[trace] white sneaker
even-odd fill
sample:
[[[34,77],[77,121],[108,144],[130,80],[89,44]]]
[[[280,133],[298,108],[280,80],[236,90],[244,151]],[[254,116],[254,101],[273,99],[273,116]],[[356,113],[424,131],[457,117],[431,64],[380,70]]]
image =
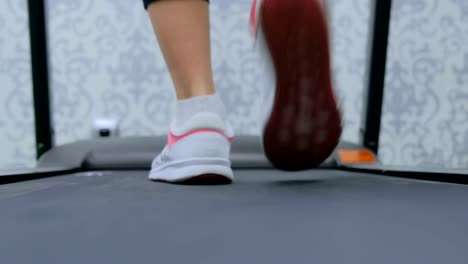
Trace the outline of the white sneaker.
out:
[[[232,127],[225,121],[214,113],[207,112],[203,112],[195,115],[183,126],[176,127],[175,123],[171,123],[168,139],[168,143],[163,150],[154,160],[152,164],[152,168],[149,174],[149,179],[159,181],[172,183],[195,184],[226,184],[232,182],[233,178],[233,172],[231,168],[231,163],[229,159],[231,143],[234,135]]]
[[[328,6],[326,0],[254,0],[251,12],[251,29],[256,39],[258,47],[263,48],[263,55],[271,67],[275,78],[275,84],[265,95],[270,98],[265,105],[266,117],[263,133],[263,143],[266,156],[277,168],[285,170],[301,170],[313,168],[321,164],[333,151],[338,144],[342,129],[340,113],[332,85],[328,24]]]

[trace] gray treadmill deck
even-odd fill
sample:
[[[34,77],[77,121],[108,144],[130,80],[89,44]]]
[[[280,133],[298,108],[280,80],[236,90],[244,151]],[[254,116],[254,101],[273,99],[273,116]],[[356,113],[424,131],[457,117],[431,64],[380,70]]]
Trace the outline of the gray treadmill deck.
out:
[[[468,263],[468,186],[409,180],[327,170],[318,170],[299,173],[285,173],[272,170],[237,170],[237,181],[233,185],[217,186],[180,186],[149,182],[144,171],[117,171],[94,174],[82,173],[0,186],[0,263],[247,263],[373,263]]]

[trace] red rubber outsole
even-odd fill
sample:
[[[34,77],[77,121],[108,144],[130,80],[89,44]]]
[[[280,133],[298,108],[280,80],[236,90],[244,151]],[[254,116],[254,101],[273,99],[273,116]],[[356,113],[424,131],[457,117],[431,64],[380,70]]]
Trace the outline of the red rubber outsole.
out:
[[[156,180],[164,183],[168,183],[182,185],[224,185],[231,184],[232,180],[227,177],[221,175],[213,174],[203,174],[205,175],[200,175],[196,176],[184,181],[177,182],[173,182],[162,180]]]
[[[331,154],[338,144],[342,129],[341,124],[341,117],[332,87],[328,29],[325,13],[318,0],[264,0],[261,11],[261,23],[266,43],[269,49],[275,69],[276,79],[276,93],[272,113],[265,127],[263,138],[265,152],[270,161],[279,169],[291,171],[310,169],[318,166]]]

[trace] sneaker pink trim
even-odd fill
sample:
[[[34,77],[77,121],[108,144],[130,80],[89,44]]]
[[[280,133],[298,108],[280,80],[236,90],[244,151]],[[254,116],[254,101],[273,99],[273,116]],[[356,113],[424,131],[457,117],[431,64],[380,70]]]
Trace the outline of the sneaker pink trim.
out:
[[[253,0],[252,9],[251,8],[250,19],[250,28],[252,36],[253,36],[255,40],[257,36],[258,23],[257,10],[257,0]]]
[[[223,133],[217,130],[209,129],[198,129],[200,130],[195,130],[179,136],[174,135],[171,131],[169,132],[168,137],[168,146],[169,150],[173,145],[184,138],[199,133],[216,133],[224,136],[231,144],[233,140],[233,137],[229,137],[227,136]]]

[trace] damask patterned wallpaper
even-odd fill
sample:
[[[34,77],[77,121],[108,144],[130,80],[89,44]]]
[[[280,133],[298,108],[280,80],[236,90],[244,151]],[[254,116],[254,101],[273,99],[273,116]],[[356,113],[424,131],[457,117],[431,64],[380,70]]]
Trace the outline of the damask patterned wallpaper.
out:
[[[91,122],[97,117],[115,117],[121,119],[122,136],[165,134],[173,108],[174,97],[168,73],[152,32],[148,18],[139,0],[47,0],[51,73],[54,107],[55,139],[57,145],[90,137]],[[383,128],[382,137],[382,156],[387,164],[410,165],[418,164],[468,168],[466,153],[464,159],[459,155],[468,152],[468,129],[466,125],[468,117],[466,86],[468,70],[468,57],[464,43],[467,37],[467,6],[463,0],[396,0],[394,4]],[[261,59],[253,47],[248,28],[250,0],[213,0],[211,6],[213,62],[217,87],[231,112],[230,119],[235,126],[238,134],[258,134],[260,103],[258,99],[266,82]],[[0,125],[6,147],[0,162],[0,167],[31,166],[34,162],[33,119],[31,105],[28,40],[25,1],[6,0],[0,4],[0,78],[3,86],[0,95],[5,111],[1,112]],[[370,0],[332,0],[335,79],[345,111],[346,130],[342,138],[358,142],[364,81]],[[4,26],[9,22],[15,26]]]
[[[122,120],[123,136],[165,134],[175,101],[168,72],[156,43],[147,15],[141,6],[141,0],[97,1],[87,0],[75,1],[49,0],[49,23],[55,121],[56,141],[60,144],[89,137],[92,120],[99,116],[116,116]],[[238,134],[259,134],[259,124],[258,114],[261,106],[259,98],[266,76],[261,65],[262,61],[254,48],[248,29],[248,19],[251,0],[238,1],[218,0],[211,4],[213,62],[217,87],[230,111],[230,119],[236,128]],[[345,104],[348,113],[358,113],[360,108],[363,68],[367,31],[368,7],[364,0],[357,1],[341,0],[336,2],[337,19],[334,24],[337,32],[335,69],[338,75],[337,80],[341,89]],[[351,140],[357,138],[359,114],[346,116],[348,127],[344,137]]]
[[[122,121],[122,131],[124,136],[157,134],[165,133],[173,109],[174,97],[169,76],[145,12],[141,7],[140,0],[97,1],[87,0],[75,1],[49,0],[49,23],[54,103],[55,108],[56,140],[60,144],[88,137],[93,118],[100,116],[118,116]],[[213,62],[217,87],[231,112],[230,119],[236,128],[238,134],[259,134],[258,114],[261,103],[259,96],[265,82],[265,73],[260,66],[262,62],[254,48],[248,29],[248,18],[251,0],[234,1],[226,0],[216,0],[211,4]],[[350,115],[346,116],[347,128],[344,138],[357,141],[357,127],[360,117],[362,82],[364,72],[365,46],[367,39],[368,2],[361,0],[357,1],[341,0],[335,3],[336,14],[334,24],[336,30],[335,55],[335,71],[345,107]]]
[[[0,156],[0,169],[6,169],[28,167],[34,166],[35,151],[34,124],[32,102],[32,96],[29,39],[28,24],[26,6],[26,0],[2,0],[0,3],[0,115],[0,143],[1,147]]]
[[[466,0],[395,0],[392,16],[391,30],[383,121],[381,136],[382,157],[385,163],[410,166],[419,165],[430,167],[468,168],[468,4]]]

